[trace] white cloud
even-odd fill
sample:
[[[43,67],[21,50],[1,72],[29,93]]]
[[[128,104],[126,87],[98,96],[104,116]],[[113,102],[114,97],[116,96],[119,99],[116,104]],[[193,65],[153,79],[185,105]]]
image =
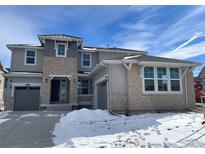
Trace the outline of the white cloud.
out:
[[[6,44],[16,44],[20,43],[27,44],[25,43],[31,44],[38,43],[39,45],[37,38],[38,30],[31,21],[28,20],[22,17],[16,16],[18,15],[7,13],[3,13],[3,11],[0,15],[1,22],[0,23],[0,27],[1,31],[0,36],[0,59],[5,67],[9,67],[10,65],[11,52],[7,49]]]
[[[200,16],[204,17],[205,10],[205,6],[198,6],[193,9],[190,9],[185,15],[181,17],[175,22],[169,26],[166,30],[162,31],[162,32],[157,41],[157,43],[163,43],[164,46],[171,46],[180,41],[183,41],[188,39],[186,38],[190,38],[194,33],[204,31],[204,27],[205,25],[204,21],[200,19]]]
[[[138,50],[142,50],[147,51],[149,50],[149,44],[148,46],[147,42],[143,42],[142,40],[142,42],[138,41],[134,41],[126,43],[119,47],[130,49]]]
[[[203,42],[198,43],[185,47],[184,47],[180,49],[176,52],[172,53],[174,52],[167,52],[160,55],[160,56],[165,57],[171,58],[182,59],[186,59],[194,57],[205,54],[205,41],[201,41]]]
[[[179,54],[178,51],[181,52],[180,48],[181,49],[184,50],[182,49],[194,40],[200,37],[203,37],[204,35],[204,33],[198,33],[196,34],[184,43],[183,43],[176,48],[175,50],[167,52],[161,54],[160,56],[165,57],[171,58],[174,57]],[[185,55],[185,57],[187,56],[191,56],[189,55]],[[200,53],[195,53],[197,55]]]

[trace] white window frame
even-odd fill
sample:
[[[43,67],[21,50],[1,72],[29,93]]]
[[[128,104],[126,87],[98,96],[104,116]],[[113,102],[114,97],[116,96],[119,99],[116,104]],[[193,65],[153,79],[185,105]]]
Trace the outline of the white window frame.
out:
[[[25,50],[24,61],[24,65],[36,65],[37,57],[37,50],[33,49],[27,49]],[[35,53],[35,58],[34,56],[35,60],[34,58],[34,64],[27,63],[27,51],[34,51]]]
[[[172,66],[174,67],[169,66],[171,67],[163,66],[144,66],[147,67],[153,67],[154,69],[154,82],[155,90],[153,91],[145,91],[145,79],[150,79],[148,78],[144,78],[144,69],[143,67],[142,74],[142,93],[145,94],[181,94],[183,93],[182,80],[181,69],[178,67],[176,67]],[[167,80],[168,82],[168,90],[166,91],[159,91],[158,88],[158,80]],[[167,72],[167,78],[163,79],[165,78],[158,78],[157,75],[157,67],[162,67],[166,68]],[[180,84],[180,91],[171,91],[171,80],[179,80]],[[170,68],[178,68],[179,70],[179,79],[171,79],[170,74]]]
[[[56,43],[56,57],[67,57],[67,43],[65,43],[59,42],[61,43]],[[63,55],[59,55],[58,52],[58,45],[64,45],[65,47],[65,54]]]
[[[91,68],[92,64],[92,54],[90,53],[81,53],[81,67],[90,68]],[[88,66],[83,65],[83,55],[89,55],[90,57],[90,65]]]
[[[152,93],[155,91],[156,91],[156,85],[155,81],[156,83],[155,78],[155,69],[153,66],[154,78],[145,78],[144,75],[144,67],[143,70],[143,88],[144,92],[149,93],[149,92]],[[154,82],[154,91],[145,91],[145,80],[153,80]],[[145,66],[148,67],[153,67],[151,66]]]

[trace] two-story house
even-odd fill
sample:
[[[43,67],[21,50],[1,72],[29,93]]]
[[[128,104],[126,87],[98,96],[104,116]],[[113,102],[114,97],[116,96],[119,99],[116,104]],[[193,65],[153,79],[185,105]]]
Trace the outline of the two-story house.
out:
[[[72,107],[86,107],[96,109],[106,109],[113,112],[128,113],[143,111],[174,110],[185,110],[194,106],[194,94],[192,70],[197,64],[193,62],[150,56],[147,52],[143,51],[115,48],[104,48],[83,46],[83,38],[66,35],[39,35],[40,46],[24,44],[10,44],[6,46],[12,51],[10,72],[4,75],[8,78],[7,85],[5,89],[6,101],[6,108],[13,110],[36,110],[46,108],[56,110],[62,108],[68,110]]]

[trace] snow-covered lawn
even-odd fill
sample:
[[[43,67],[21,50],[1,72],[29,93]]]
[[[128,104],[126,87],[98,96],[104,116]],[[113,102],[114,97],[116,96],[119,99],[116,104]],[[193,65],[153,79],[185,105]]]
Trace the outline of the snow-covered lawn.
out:
[[[119,116],[110,115],[107,111],[101,110],[94,110],[80,109],[82,110],[74,111],[69,113],[65,116],[61,118],[59,123],[57,123],[53,132],[54,137],[53,140],[54,144],[59,147],[149,147],[155,148],[162,147],[166,148],[171,147],[205,147],[205,129],[201,123],[203,120],[203,115],[200,113],[191,112],[187,113],[160,113],[162,114],[152,113],[144,114],[126,117],[126,116],[117,117]],[[188,136],[192,134],[192,136]]]

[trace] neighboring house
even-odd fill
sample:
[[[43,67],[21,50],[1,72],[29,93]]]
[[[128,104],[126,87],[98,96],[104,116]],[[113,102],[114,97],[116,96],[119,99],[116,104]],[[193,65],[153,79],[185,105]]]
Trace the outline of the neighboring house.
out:
[[[7,72],[7,71],[3,66],[0,61],[0,110],[3,110],[3,103],[4,99],[3,101],[3,95],[4,85],[5,79],[3,75],[3,74]]]
[[[3,66],[0,61],[0,99],[4,98],[3,97],[4,83],[5,79],[6,78],[2,75],[8,71],[3,67]]]
[[[198,76],[197,79],[201,82],[203,91],[205,91],[205,66],[204,66]]]
[[[96,109],[106,109],[112,112],[125,113],[144,111],[173,110],[185,110],[194,107],[195,102],[193,78],[192,71],[197,64],[192,62],[173,59],[163,58],[147,55],[147,52],[143,51],[115,48],[103,48],[83,46],[83,38],[66,35],[38,35],[41,44],[40,46],[21,44],[10,44],[6,46],[12,51],[10,72],[4,75],[8,77],[8,82],[6,90],[7,97],[6,104],[7,109],[20,110],[36,110],[45,108],[57,110],[61,107],[68,109],[76,107],[80,108],[85,107]]]

